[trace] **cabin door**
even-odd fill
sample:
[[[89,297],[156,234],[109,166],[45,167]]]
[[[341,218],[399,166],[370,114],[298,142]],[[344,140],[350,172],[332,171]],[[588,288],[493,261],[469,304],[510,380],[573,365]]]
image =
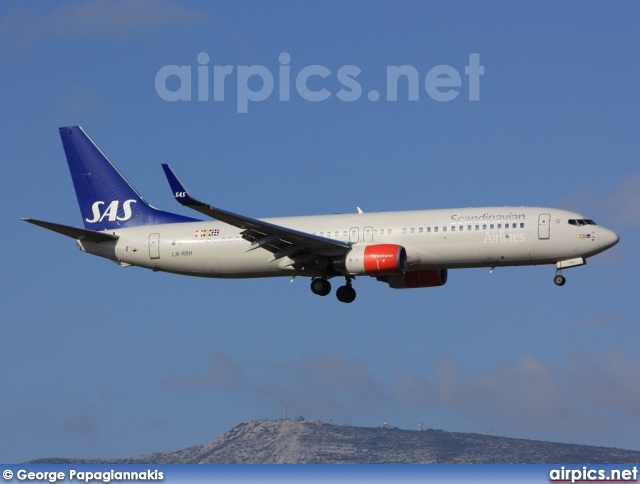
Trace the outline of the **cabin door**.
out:
[[[550,239],[550,222],[551,214],[540,214],[539,217],[538,229],[538,233],[539,239]]]

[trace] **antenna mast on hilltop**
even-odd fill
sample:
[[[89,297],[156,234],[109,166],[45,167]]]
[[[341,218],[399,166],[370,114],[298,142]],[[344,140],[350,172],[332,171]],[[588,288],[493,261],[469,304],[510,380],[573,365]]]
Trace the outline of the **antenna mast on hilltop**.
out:
[[[288,420],[287,411],[287,407],[285,404],[283,411],[284,409],[284,420]]]

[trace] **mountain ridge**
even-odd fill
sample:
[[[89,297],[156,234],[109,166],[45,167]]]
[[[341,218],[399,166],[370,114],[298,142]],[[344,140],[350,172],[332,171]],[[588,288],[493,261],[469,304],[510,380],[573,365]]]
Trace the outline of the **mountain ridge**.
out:
[[[423,431],[405,430],[388,427],[374,428],[327,424],[317,421],[269,420],[254,420],[244,422],[217,437],[209,443],[172,451],[157,452],[124,459],[74,459],[52,458],[30,461],[29,464],[61,463],[70,464],[255,464],[429,464],[476,463],[509,464],[525,463],[529,464],[586,463],[627,464],[640,462],[640,452],[614,448],[558,443],[428,429]]]

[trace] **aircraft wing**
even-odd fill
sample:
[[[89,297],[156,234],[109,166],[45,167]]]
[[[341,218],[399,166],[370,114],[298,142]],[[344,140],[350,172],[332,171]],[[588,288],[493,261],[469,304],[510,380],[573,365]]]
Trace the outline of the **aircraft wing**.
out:
[[[27,218],[21,219],[30,223],[78,240],[96,242],[96,243],[113,241],[118,239],[118,236],[110,233],[93,231],[60,224]]]
[[[323,256],[338,255],[351,248],[351,244],[315,235],[237,214],[203,203],[192,197],[167,164],[162,164],[163,168],[176,200],[183,205],[233,226],[243,229],[242,237],[252,243],[250,249],[263,248],[275,254],[272,260],[277,260],[286,256],[293,258],[305,254],[315,254]]]

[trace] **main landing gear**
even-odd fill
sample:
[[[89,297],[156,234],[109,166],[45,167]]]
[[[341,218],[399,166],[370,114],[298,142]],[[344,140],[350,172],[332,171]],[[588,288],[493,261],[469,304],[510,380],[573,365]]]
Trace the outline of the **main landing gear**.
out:
[[[554,278],[554,283],[558,286],[562,286],[565,284],[566,280],[562,273],[561,269],[558,269]]]
[[[354,301],[356,297],[356,292],[353,288],[351,282],[351,278],[346,276],[346,285],[339,287],[336,292],[336,296],[339,301],[345,303],[350,303]]]
[[[356,297],[356,292],[353,288],[351,282],[352,277],[345,277],[346,281],[346,285],[339,287],[336,291],[336,296],[339,301],[345,303],[350,303],[354,301]],[[326,277],[312,279],[310,287],[312,292],[317,295],[324,296],[328,295],[331,290],[331,285]]]
[[[331,285],[327,279],[324,277],[322,278],[313,278],[311,282],[311,291],[315,294],[321,296],[325,296],[329,294],[331,290]]]

